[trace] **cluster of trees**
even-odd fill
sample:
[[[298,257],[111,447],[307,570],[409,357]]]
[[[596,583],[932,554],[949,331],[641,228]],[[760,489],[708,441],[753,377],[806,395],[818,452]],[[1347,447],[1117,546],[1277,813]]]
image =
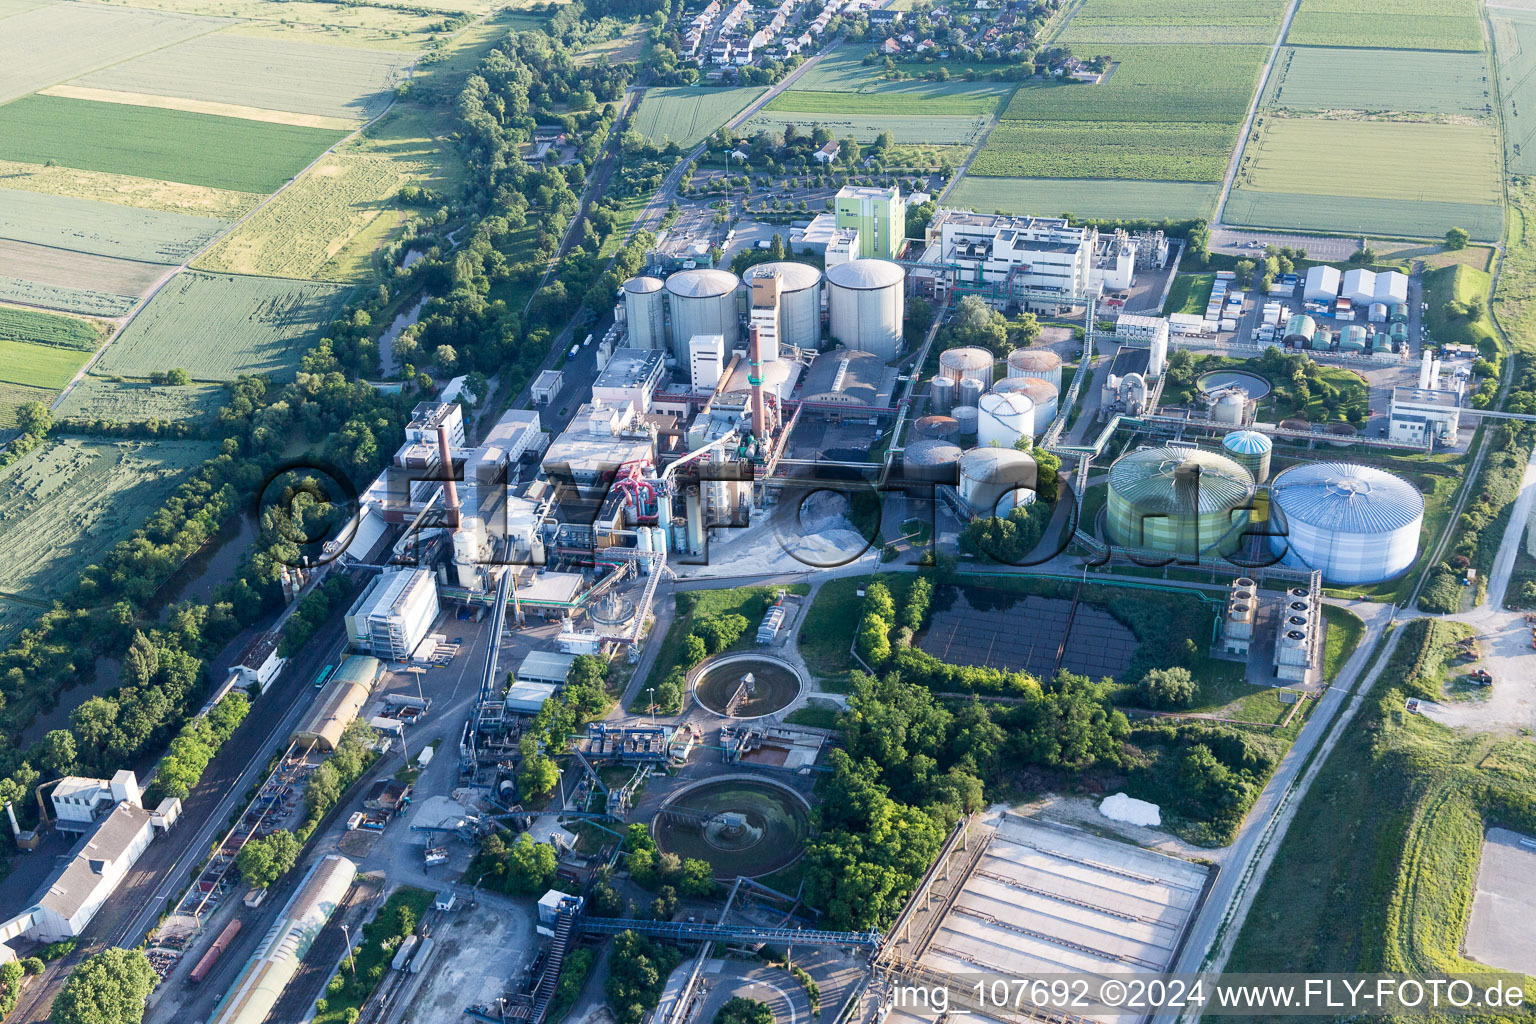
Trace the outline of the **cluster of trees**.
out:
[[[550,792],[558,781],[559,771],[552,756],[563,752],[569,738],[581,727],[607,710],[611,702],[606,686],[611,665],[605,658],[593,655],[580,655],[573,663],[564,686],[556,696],[546,701],[539,711],[529,722],[519,740],[520,764],[518,774],[519,790],[524,797],[537,796]]]
[[[158,978],[143,950],[109,947],[77,964],[54,1001],[49,1019],[57,1024],[138,1024],[143,1018],[145,1002],[158,982]]]
[[[609,974],[604,986],[605,994],[619,1024],[641,1024],[649,1010],[657,1004],[668,975],[685,957],[684,952],[677,947],[651,940],[632,931],[625,931],[616,936],[608,958]]]
[[[508,831],[501,829],[485,838],[470,872],[482,885],[515,895],[524,896],[541,895],[550,888],[558,868],[558,858],[552,846],[547,843],[536,842],[528,832],[522,832],[512,843],[507,841]]]
[[[963,529],[959,538],[959,547],[962,552],[1008,565],[1022,565],[1039,543],[1054,512],[1054,506],[1041,499],[1027,505],[1016,506],[1004,517],[993,516],[973,518]]]
[[[295,833],[300,842],[306,842],[324,817],[336,804],[344,792],[359,779],[376,758],[374,730],[364,720],[358,719],[349,724],[344,731],[341,740],[328,758],[310,775],[304,790],[305,819]]]
[[[692,897],[707,897],[717,889],[710,865],[705,860],[694,858],[680,858],[677,854],[660,852],[646,825],[635,822],[627,828],[624,839],[625,867],[635,882],[644,888],[666,895],[669,889],[673,895]]]
[[[1061,65],[1070,52],[1058,46],[1037,51],[1034,45],[1061,4],[1060,0],[1034,0],[1025,6],[1010,25],[998,25],[995,14],[988,18],[980,12],[933,17],[934,3],[920,3],[913,7],[901,21],[890,26],[871,26],[864,20],[851,27],[850,36],[857,40],[874,42],[909,33],[920,39],[931,39],[940,44],[937,49],[951,49],[950,56],[968,61],[1006,65],[986,77],[1018,80]],[[864,62],[870,65],[882,63],[891,77],[901,75],[896,63],[932,63],[940,60],[934,48],[922,53],[903,53],[892,60],[877,49],[866,55]],[[995,35],[984,37],[994,27],[1000,29]],[[967,70],[966,78],[977,77],[974,70]],[[1008,5],[998,5],[995,9],[1000,14]]]
[[[1199,689],[1189,670],[1181,665],[1165,668],[1151,669],[1144,674],[1137,685],[1136,692],[1138,698],[1146,705],[1153,708],[1179,708],[1191,706]]]
[[[36,957],[28,957],[18,960],[14,959],[0,965],[0,1020],[6,1019],[14,1010],[18,1003],[25,976],[40,974],[45,968],[43,961]]]
[[[292,832],[280,829],[261,839],[250,840],[241,848],[236,858],[236,865],[245,883],[253,888],[265,889],[287,873],[295,864],[302,849],[302,844]]]
[[[722,1006],[713,1019],[713,1024],[773,1024],[775,1018],[771,1008],[765,1003],[750,998],[737,996],[730,999]]]
[[[685,657],[691,664],[696,664],[708,656],[721,653],[742,637],[750,626],[749,620],[738,612],[718,615],[703,615],[695,618],[690,631],[684,642]]]
[[[1258,290],[1266,293],[1279,277],[1294,272],[1296,262],[1307,258],[1305,248],[1278,247],[1271,245],[1265,247],[1265,257],[1261,263],[1252,259],[1240,259],[1233,265],[1237,284],[1241,287],[1256,286]]]
[[[1283,755],[1287,744],[1277,738],[1226,726],[1186,721],[1177,723],[1165,718],[1138,722],[1128,740],[1137,753],[1130,772],[1137,789],[1195,824],[1188,832],[1192,838],[1217,844],[1228,842]]]
[[[153,788],[160,797],[185,798],[201,778],[212,758],[248,714],[249,701],[244,693],[236,691],[228,694],[212,707],[207,715],[195,718],[185,723],[162,759],[155,777]],[[73,743],[73,733],[57,729],[59,743]]]
[[[1014,349],[1032,344],[1041,334],[1042,329],[1033,313],[1021,313],[1012,323],[1001,313],[991,308],[983,297],[968,294],[959,301],[950,320],[940,331],[939,340],[943,347],[974,346],[987,349],[997,356],[1003,356]]]
[[[279,654],[283,657],[287,657],[304,646],[335,611],[347,605],[353,595],[354,587],[349,577],[339,574],[328,577],[302,598],[283,626]]]

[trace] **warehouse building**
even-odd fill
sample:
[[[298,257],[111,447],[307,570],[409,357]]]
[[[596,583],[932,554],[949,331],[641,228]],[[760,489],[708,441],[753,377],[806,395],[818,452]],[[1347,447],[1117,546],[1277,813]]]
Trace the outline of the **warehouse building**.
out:
[[[526,683],[560,685],[564,684],[577,655],[544,651],[530,651],[520,664],[515,673],[515,680]]]
[[[1307,270],[1304,287],[1303,296],[1305,301],[1326,302],[1332,303],[1338,296],[1341,286],[1341,275],[1337,268],[1329,266],[1315,266]]]
[[[435,580],[430,570],[419,568],[380,573],[364,590],[345,617],[347,635],[352,646],[385,660],[405,661],[427,635],[438,613],[438,599]]]
[[[376,658],[365,656],[352,656],[346,659],[323,690],[310,711],[293,735],[294,742],[313,743],[322,751],[333,751],[339,743],[346,728],[358,715],[366,704],[383,667]]]
[[[977,213],[965,210],[940,209],[929,225],[920,264],[912,269],[915,287],[943,301],[951,292],[982,294],[996,308],[1015,303],[1041,312],[1061,313],[1081,304],[1091,291],[1122,290],[1133,285],[1137,242],[1118,238],[1102,243],[1097,228],[1071,225],[1066,219]],[[1060,295],[1059,302],[1023,296],[1030,292]]]

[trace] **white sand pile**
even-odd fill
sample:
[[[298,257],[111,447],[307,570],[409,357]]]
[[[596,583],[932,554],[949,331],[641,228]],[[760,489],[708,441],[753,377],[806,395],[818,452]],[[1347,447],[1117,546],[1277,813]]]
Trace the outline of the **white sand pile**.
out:
[[[1161,822],[1159,805],[1133,798],[1123,793],[1117,793],[1103,800],[1099,808],[1101,814],[1113,820],[1141,826],[1160,827]]]

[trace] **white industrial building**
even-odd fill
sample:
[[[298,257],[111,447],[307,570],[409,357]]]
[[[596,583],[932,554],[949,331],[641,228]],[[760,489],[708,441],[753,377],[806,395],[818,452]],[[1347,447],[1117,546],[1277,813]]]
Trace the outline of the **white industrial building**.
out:
[[[110,780],[68,776],[60,780],[50,793],[56,827],[62,831],[84,832],[92,828],[102,816],[120,803],[128,802],[136,805],[140,803],[140,793],[134,772],[125,769],[117,771]]]
[[[369,584],[344,618],[350,644],[382,660],[406,661],[429,632],[438,612],[438,596],[434,577],[428,569],[409,569],[382,573]]]
[[[594,401],[580,406],[566,430],[551,443],[542,460],[542,468],[548,477],[573,483],[583,498],[599,498],[606,494],[608,483],[619,468],[630,463],[653,464],[655,449],[654,434],[638,421],[637,411],[628,403],[617,404]]]
[[[547,406],[557,397],[563,386],[563,374],[557,370],[544,370],[539,374],[530,387],[530,395],[536,404]]]
[[[464,460],[463,480],[457,491],[464,517],[480,519],[488,523],[499,523],[502,518],[497,511],[503,503],[510,468],[527,453],[542,448],[545,437],[541,430],[541,420],[538,411],[513,409],[507,411],[488,432],[482,444],[470,452]]]
[[[1389,305],[1407,302],[1408,277],[1397,270],[1378,273],[1363,269],[1351,269],[1343,274],[1340,294],[1354,305],[1368,307],[1374,303]]]
[[[1315,266],[1307,270],[1306,274],[1303,295],[1305,301],[1331,302],[1339,295],[1341,284],[1341,275],[1337,268],[1329,266]]]
[[[514,678],[520,682],[559,686],[564,684],[576,659],[576,655],[556,652],[540,651],[535,650],[528,653],[515,671]]]
[[[1160,375],[1166,361],[1170,330],[1170,322],[1164,317],[1131,314],[1122,314],[1117,319],[1115,332],[1117,337],[1133,348],[1147,348],[1150,352],[1146,373],[1153,377]]]
[[[711,391],[716,388],[724,370],[725,362],[724,339],[722,335],[695,335],[689,342],[690,368],[690,380],[693,389],[697,391]]]
[[[448,432],[448,440],[451,447],[464,447],[465,441],[462,407],[458,402],[421,402],[413,409],[411,418],[404,431],[406,445],[419,444],[436,446],[439,428],[446,427]]]
[[[246,647],[232,671],[237,677],[237,684],[244,687],[255,685],[262,692],[278,675],[288,660],[277,655],[282,635],[277,630],[269,630],[257,635]]]
[[[1389,436],[1391,440],[1418,445],[1427,445],[1431,438],[1452,444],[1456,442],[1459,430],[1459,395],[1454,391],[1400,386],[1394,388],[1390,401]]]
[[[941,209],[930,222],[920,263],[912,272],[916,286],[942,300],[951,290],[974,291],[998,307],[1014,302],[1044,312],[1061,312],[1081,304],[1088,294],[1130,288],[1135,275],[1137,243],[1123,235],[1102,241],[1096,227],[1071,225],[1066,219],[976,213],[965,210]],[[1059,301],[1025,296],[1029,292],[1061,296]]]
[[[664,352],[660,349],[638,348],[622,348],[616,350],[592,384],[592,398],[596,401],[615,404],[629,402],[638,413],[649,413],[652,399],[664,373]]]

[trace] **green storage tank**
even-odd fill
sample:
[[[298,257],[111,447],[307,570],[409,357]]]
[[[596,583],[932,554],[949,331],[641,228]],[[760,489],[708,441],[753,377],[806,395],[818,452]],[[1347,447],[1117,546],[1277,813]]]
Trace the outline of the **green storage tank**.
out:
[[[1367,344],[1367,336],[1366,327],[1359,325],[1348,325],[1342,332],[1339,339],[1339,351],[1344,352],[1365,352]]]
[[[1252,474],[1228,456],[1209,451],[1168,446],[1130,452],[1115,462],[1109,473],[1106,522],[1111,541],[1123,547],[1185,557],[1231,553],[1240,545],[1256,488]]]
[[[1324,328],[1319,328],[1313,335],[1307,347],[1312,350],[1323,351],[1329,350],[1331,346],[1332,337],[1329,331]]]
[[[1395,303],[1390,308],[1389,318],[1393,322],[1405,322],[1409,316],[1409,309],[1406,303]]]
[[[1391,325],[1390,330],[1390,337],[1395,341],[1406,341],[1408,331],[1405,323],[1399,322]]]

